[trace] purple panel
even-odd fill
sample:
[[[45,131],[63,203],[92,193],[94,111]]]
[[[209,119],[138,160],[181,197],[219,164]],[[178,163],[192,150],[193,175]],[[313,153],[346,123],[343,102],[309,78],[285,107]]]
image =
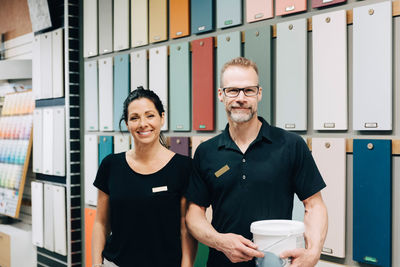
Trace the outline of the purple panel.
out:
[[[170,150],[174,152],[182,155],[189,156],[189,137],[171,137],[170,140]]]

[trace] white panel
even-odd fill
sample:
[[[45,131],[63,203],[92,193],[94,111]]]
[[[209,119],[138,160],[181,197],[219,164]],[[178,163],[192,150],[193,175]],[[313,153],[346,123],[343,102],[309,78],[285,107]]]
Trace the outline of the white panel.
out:
[[[63,62],[63,52],[64,54],[63,45],[63,29],[59,29],[52,32],[52,68],[53,94],[53,98],[64,97],[64,84],[63,73],[64,69]]]
[[[33,116],[33,147],[32,166],[33,172],[38,173],[43,173],[43,109],[37,109],[37,107],[34,111]]]
[[[41,63],[40,56],[40,37],[39,35],[35,37],[34,37],[32,45],[32,87],[34,94],[35,99],[41,99],[41,80],[40,82],[41,76],[40,67]]]
[[[392,130],[392,2],[388,1],[372,5],[354,8],[353,13],[353,126],[354,130]]]
[[[66,230],[66,209],[65,192],[65,188],[61,186],[53,186],[53,199],[54,203],[53,207],[54,221],[54,249],[56,253],[66,256],[67,254]]]
[[[327,187],[322,190],[322,196],[329,212],[328,221],[329,228],[322,252],[327,255],[343,258],[345,257],[345,227],[346,222],[345,218],[346,208],[346,141],[342,138],[312,138],[312,154],[319,170],[327,186]]]
[[[347,33],[346,10],[342,10],[318,15],[312,17],[313,27],[313,86],[313,114],[314,122],[313,126],[314,130],[344,130],[348,128],[347,115],[348,117],[347,106]]]
[[[43,213],[43,183],[37,182],[31,182],[31,193],[32,215],[32,243],[37,246],[39,247],[43,247],[43,233],[44,235],[43,228],[43,223],[44,218]]]
[[[293,204],[292,219],[295,220],[300,221],[304,221],[304,213],[305,211],[303,202],[299,200],[298,196],[295,193],[294,198]]]
[[[45,108],[47,109],[43,109],[43,133],[42,131],[43,140],[42,145],[43,143],[43,173],[49,175],[53,175],[53,120],[53,109],[49,108]]]
[[[84,0],[83,7],[84,30],[83,28],[84,47],[83,56],[86,57],[94,56],[98,54],[98,27],[97,0]]]
[[[167,46],[163,46],[159,47],[153,48],[149,50],[149,89],[153,90],[160,98],[164,106],[165,112],[165,122],[162,128],[164,131],[168,130],[168,63]]]
[[[136,47],[148,44],[148,0],[131,0],[131,46]]]
[[[41,91],[42,99],[51,98],[53,97],[52,82],[52,33],[46,33],[41,35],[40,36],[40,70],[41,76],[40,80],[41,84]]]
[[[131,55],[131,91],[135,90],[138,86],[143,86],[146,90],[148,87],[148,69],[147,54],[147,50],[139,50],[141,51],[132,52]]]
[[[99,131],[99,123],[98,88],[98,68],[97,61],[88,61],[83,64],[85,64],[84,91],[84,113],[85,131]]]
[[[58,107],[53,110],[53,174],[57,176],[65,176],[65,142],[66,144],[65,137],[65,114],[64,107]]]
[[[113,22],[114,28],[113,30],[114,34],[114,40],[113,44],[114,48],[114,51],[117,51],[129,48],[129,0],[115,0],[114,3],[114,24]]]
[[[97,173],[98,167],[98,139],[97,135],[85,135],[84,154],[84,166],[85,188],[85,203],[87,204],[97,206],[97,188],[94,187],[93,183],[95,179]]]
[[[307,23],[306,19],[301,19],[277,24],[277,38],[276,83],[276,126],[289,130],[307,130]]]
[[[54,202],[53,195],[53,186],[49,184],[44,184],[44,238],[44,248],[45,248],[50,251],[54,251],[54,218],[53,200]]]
[[[112,56],[107,58],[103,58],[98,61],[99,71],[99,117],[100,131],[113,131],[113,60]]]
[[[115,135],[114,136],[114,153],[118,153],[128,151],[130,148],[130,134],[117,134]]]

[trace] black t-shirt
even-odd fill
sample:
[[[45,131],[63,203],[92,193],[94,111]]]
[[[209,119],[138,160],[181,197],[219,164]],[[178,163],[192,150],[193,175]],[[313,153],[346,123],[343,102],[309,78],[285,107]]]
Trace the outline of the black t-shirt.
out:
[[[213,211],[212,225],[219,233],[238,233],[248,239],[253,239],[250,230],[250,224],[255,221],[270,219],[292,219],[292,214],[294,193],[298,195],[300,200],[304,200],[323,189],[325,185],[308,148],[303,139],[297,135],[269,125],[265,120],[259,117],[262,126],[257,137],[250,145],[245,153],[241,151],[230,137],[228,125],[223,133],[201,144],[197,149],[194,157],[193,166],[194,166],[186,196],[189,201],[205,207],[212,205]],[[221,252],[211,248],[207,265],[214,267],[237,266],[255,266],[254,261],[250,262],[234,264]]]
[[[137,173],[130,168],[123,153],[111,154],[104,159],[99,168],[94,184],[97,188],[109,195],[111,234],[107,239],[103,254],[105,258],[121,267],[130,267],[134,266],[143,267],[175,267],[180,266],[182,254],[181,247],[181,207],[180,203],[187,186],[192,167],[192,160],[188,157],[177,154],[160,170],[155,173],[146,175]]]

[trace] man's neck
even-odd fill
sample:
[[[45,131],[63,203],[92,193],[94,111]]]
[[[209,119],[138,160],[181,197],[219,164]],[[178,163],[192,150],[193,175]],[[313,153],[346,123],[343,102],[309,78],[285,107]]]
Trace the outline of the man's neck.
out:
[[[229,131],[230,135],[233,140],[243,153],[245,153],[251,142],[255,140],[258,135],[260,129],[262,124],[263,123],[257,119],[259,118],[255,115],[250,121],[241,123],[236,123],[229,119]]]

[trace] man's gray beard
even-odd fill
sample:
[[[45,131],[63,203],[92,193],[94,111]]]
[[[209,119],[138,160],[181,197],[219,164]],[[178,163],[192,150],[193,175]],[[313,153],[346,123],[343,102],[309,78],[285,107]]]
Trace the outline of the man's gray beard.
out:
[[[230,117],[233,122],[238,123],[242,123],[250,121],[253,118],[254,114],[253,110],[250,110],[250,113],[246,114],[240,113],[232,113],[232,112],[228,110],[228,116]]]

